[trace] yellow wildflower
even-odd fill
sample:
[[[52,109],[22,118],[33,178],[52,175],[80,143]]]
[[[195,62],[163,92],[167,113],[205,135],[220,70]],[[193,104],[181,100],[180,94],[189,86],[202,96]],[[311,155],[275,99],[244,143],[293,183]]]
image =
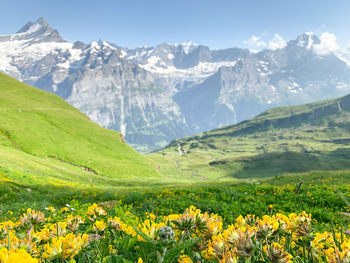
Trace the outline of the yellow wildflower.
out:
[[[106,223],[102,220],[99,220],[95,221],[95,222],[93,226],[93,230],[97,232],[100,231],[104,231],[106,228]]]
[[[291,262],[292,257],[288,252],[284,251],[284,247],[283,246],[279,244],[274,242],[269,247],[265,246],[263,248],[265,252],[268,256],[271,261],[271,262],[282,263],[291,263],[292,261]]]
[[[185,255],[181,255],[178,260],[178,263],[191,263],[193,262],[189,256]]]
[[[3,263],[37,263],[39,262],[38,259],[32,258],[25,250],[21,249],[13,250],[13,249],[9,251],[5,248],[1,248],[0,251],[0,262]]]
[[[94,204],[89,207],[86,213],[91,221],[95,221],[98,217],[107,215],[107,212],[101,207],[94,203]]]
[[[43,258],[48,259],[52,259],[60,256],[62,252],[62,243],[64,238],[62,236],[58,238],[57,237],[52,239],[51,243],[52,244],[48,243],[44,245],[44,249]]]
[[[42,212],[33,210],[29,208],[27,209],[27,213],[23,214],[20,218],[20,222],[23,224],[27,224],[28,223],[33,225],[36,224],[40,223],[45,221],[45,216]]]

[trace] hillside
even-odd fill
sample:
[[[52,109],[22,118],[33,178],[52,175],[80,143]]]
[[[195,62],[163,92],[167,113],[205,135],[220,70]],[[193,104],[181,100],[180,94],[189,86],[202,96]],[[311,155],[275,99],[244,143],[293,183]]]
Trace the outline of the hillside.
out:
[[[4,74],[0,73],[0,176],[1,182],[12,182],[22,184],[26,184],[31,187],[37,185],[46,185],[77,186],[87,184],[95,186],[109,186],[118,185],[118,180],[128,180],[132,178],[159,177],[156,166],[152,161],[138,153],[125,143],[121,135],[117,132],[105,129],[96,124],[83,114],[56,95],[31,87]]]
[[[171,167],[164,162],[163,164],[164,170],[171,170],[190,177],[200,177],[204,179],[228,177],[244,178],[273,176],[288,173],[297,173],[321,170],[325,171],[346,169],[350,169],[350,95],[337,99],[296,106],[274,108],[263,113],[255,118],[233,125],[217,129],[194,136],[174,141],[167,147],[161,151],[152,155],[153,158],[161,162],[161,157],[171,161]]]

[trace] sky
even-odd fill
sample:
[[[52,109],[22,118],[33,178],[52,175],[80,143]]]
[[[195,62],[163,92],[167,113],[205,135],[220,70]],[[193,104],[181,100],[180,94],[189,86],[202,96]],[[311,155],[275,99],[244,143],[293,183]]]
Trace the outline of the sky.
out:
[[[253,49],[261,49],[281,45],[286,41],[293,39],[305,32],[313,32],[320,36],[325,32],[326,41],[333,41],[332,45],[347,46],[350,42],[350,0],[289,0],[186,0],[74,0],[0,0],[0,34],[13,34],[29,21],[34,21],[41,17],[45,18],[52,27],[58,30],[63,38],[69,41],[75,41],[79,40],[87,43],[92,41],[103,40],[131,48],[142,46],[155,46],[163,42],[172,43],[181,43],[191,40],[196,43],[206,45],[214,49],[232,47],[247,47]]]

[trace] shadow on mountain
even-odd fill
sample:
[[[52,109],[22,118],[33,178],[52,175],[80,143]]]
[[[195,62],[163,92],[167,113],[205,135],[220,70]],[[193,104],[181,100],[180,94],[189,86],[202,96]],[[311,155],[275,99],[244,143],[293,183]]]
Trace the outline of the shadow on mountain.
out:
[[[270,177],[289,173],[300,173],[314,171],[325,171],[350,169],[350,148],[341,148],[325,154],[296,152],[276,152],[260,154],[252,157],[245,157],[233,159],[224,159],[211,162],[210,165],[219,169],[225,170],[228,177],[243,178]]]

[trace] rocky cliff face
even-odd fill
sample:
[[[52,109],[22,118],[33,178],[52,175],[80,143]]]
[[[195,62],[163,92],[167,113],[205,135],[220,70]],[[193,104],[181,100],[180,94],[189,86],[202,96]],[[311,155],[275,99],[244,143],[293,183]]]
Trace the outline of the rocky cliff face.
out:
[[[346,64],[333,54],[321,56],[315,54],[304,42],[314,38],[314,43],[319,40],[313,35],[309,36],[305,34],[298,37],[296,41],[290,41],[285,48],[277,50],[267,50],[236,59],[237,63],[233,67],[224,66],[220,68],[212,75],[199,84],[179,92],[174,97],[175,101],[179,104],[182,111],[191,128],[200,131],[213,129],[217,127],[239,122],[259,114],[266,109],[277,106],[300,104],[344,95],[350,92],[350,73],[349,68]]]
[[[40,19],[34,23],[30,22],[14,35],[0,36],[0,70],[36,87],[58,94],[102,126],[122,132],[129,144],[141,151],[151,151],[163,147],[171,140],[244,120],[252,117],[271,107],[309,102],[338,96],[350,93],[350,68],[345,62],[333,54],[320,55],[315,52],[313,47],[321,41],[313,34],[303,34],[283,48],[275,50],[264,50],[257,53],[244,49],[235,48],[216,50],[190,42],[182,44],[170,44],[164,43],[156,47],[128,49],[103,41],[86,44],[79,42],[72,43],[64,41],[56,30],[52,29],[44,19]]]

